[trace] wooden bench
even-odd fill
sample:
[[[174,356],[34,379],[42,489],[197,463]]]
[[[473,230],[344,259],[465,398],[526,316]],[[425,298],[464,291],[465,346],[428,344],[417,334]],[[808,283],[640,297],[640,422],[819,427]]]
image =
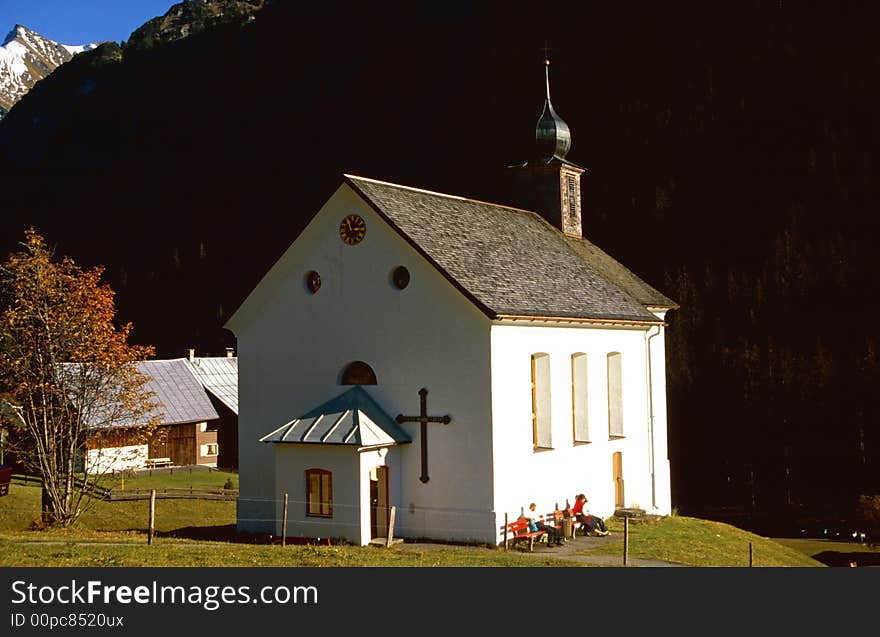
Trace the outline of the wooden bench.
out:
[[[553,520],[553,524],[562,534],[563,528],[563,520],[566,519],[563,510],[559,510],[545,516],[549,520]],[[571,533],[565,539],[573,539],[576,535],[577,530],[582,526],[580,522],[576,520],[573,516],[569,516],[571,524]]]
[[[147,458],[146,463],[147,468],[151,468],[166,467],[172,466],[172,462],[171,458]]]
[[[526,541],[528,545],[528,551],[533,551],[534,542],[543,539],[547,534],[546,530],[530,531],[527,519],[521,518],[506,524],[505,549],[508,549],[508,543],[514,547],[518,542]]]

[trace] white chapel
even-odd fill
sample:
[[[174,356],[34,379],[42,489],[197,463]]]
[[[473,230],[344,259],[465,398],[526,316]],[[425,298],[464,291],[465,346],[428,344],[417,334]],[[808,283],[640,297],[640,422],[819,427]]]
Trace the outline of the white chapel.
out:
[[[548,81],[545,107],[537,126],[535,159],[513,167],[524,210],[348,175],[226,324],[237,337],[239,376],[239,532],[280,534],[287,493],[286,536],[308,538],[342,538],[360,545],[386,536],[393,506],[395,537],[497,544],[501,541],[505,515],[513,521],[531,501],[548,510],[586,492],[591,513],[607,516],[625,507],[663,515],[671,513],[665,378],[665,315],[678,306],[582,236],[580,178],[584,170],[566,159],[571,140],[568,127],[551,106]]]

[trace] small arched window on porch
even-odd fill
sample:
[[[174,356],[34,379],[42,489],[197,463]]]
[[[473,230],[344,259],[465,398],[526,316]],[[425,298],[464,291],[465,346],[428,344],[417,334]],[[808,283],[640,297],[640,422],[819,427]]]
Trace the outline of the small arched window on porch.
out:
[[[376,375],[372,368],[366,363],[362,361],[354,361],[347,365],[342,372],[340,385],[377,385],[377,380]]]
[[[305,472],[307,490],[306,499],[306,515],[313,517],[332,517],[332,472],[324,469],[314,468],[309,468]]]

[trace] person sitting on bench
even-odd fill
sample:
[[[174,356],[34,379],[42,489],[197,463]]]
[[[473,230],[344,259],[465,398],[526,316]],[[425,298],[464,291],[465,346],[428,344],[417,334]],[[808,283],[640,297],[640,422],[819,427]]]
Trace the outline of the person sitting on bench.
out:
[[[536,503],[529,504],[529,509],[523,513],[522,517],[528,520],[530,531],[544,530],[547,534],[548,546],[561,545],[564,543],[561,533],[555,526],[548,525],[541,521],[537,510]]]
[[[575,503],[571,510],[572,516],[580,522],[585,535],[594,532],[598,535],[606,536],[610,533],[607,528],[603,519],[598,516],[592,516],[585,507],[587,500],[585,494],[578,494],[575,498]]]

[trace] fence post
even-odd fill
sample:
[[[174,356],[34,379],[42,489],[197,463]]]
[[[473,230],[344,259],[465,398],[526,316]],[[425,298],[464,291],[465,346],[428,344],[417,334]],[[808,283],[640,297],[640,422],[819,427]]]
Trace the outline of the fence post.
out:
[[[504,517],[504,550],[507,551],[508,549],[508,514],[509,513],[505,512]]]
[[[626,566],[628,558],[628,549],[629,539],[628,522],[629,518],[624,516],[624,532],[623,555],[623,565]]]
[[[386,542],[386,549],[392,546],[394,523],[395,523],[396,507],[391,505],[390,509],[388,525],[388,530]]]
[[[753,546],[752,542],[749,542],[749,567],[753,567]]]
[[[281,542],[282,546],[286,546],[286,530],[287,526],[288,506],[288,493],[285,491],[283,499],[282,529],[282,537]]]
[[[153,539],[155,524],[155,513],[156,491],[155,489],[151,489],[150,494],[149,516],[148,539],[148,545],[151,545]]]

